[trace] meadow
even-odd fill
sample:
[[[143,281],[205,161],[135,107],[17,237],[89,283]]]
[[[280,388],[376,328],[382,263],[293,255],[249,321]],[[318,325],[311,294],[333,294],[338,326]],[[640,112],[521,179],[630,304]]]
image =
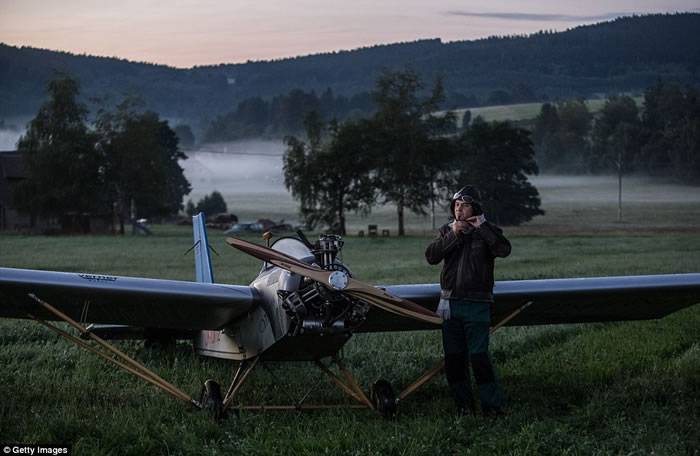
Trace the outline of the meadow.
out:
[[[506,415],[500,418],[456,417],[444,378],[438,378],[401,404],[396,420],[387,421],[369,410],[336,409],[311,412],[244,411],[220,423],[69,344],[31,321],[0,321],[0,442],[70,443],[75,454],[398,454],[699,454],[700,445],[700,305],[696,305],[656,321],[501,328],[492,339],[492,356],[509,401]],[[496,263],[496,280],[694,272],[700,271],[700,207],[696,190],[662,182],[630,181],[624,223],[616,222],[616,210],[606,190],[609,180],[579,182],[574,178],[543,177],[540,184],[546,215],[523,226],[505,228],[513,244],[513,255]],[[153,237],[0,235],[0,266],[192,280],[193,257],[184,254],[192,242],[188,227],[155,225]],[[354,335],[343,351],[344,358],[366,390],[379,377],[389,379],[397,389],[413,381],[442,355],[438,331]],[[427,218],[414,217],[407,238],[361,238],[352,233],[346,239],[344,259],[358,278],[376,284],[436,282],[440,268],[426,265],[422,252],[431,237]],[[313,367],[304,363],[269,364],[258,370],[241,392],[245,403],[289,403],[313,386],[312,404],[350,403]],[[162,376],[197,397],[203,380],[211,377],[225,384],[232,376],[235,364],[195,356],[186,341],[167,351],[149,350],[134,341],[118,344]],[[219,254],[212,256],[217,282],[247,283],[256,275],[258,262],[224,245],[222,233],[211,231],[210,241]],[[355,230],[372,220],[372,216],[352,221]],[[293,212],[293,207],[282,204],[278,211]]]
[[[485,121],[518,121],[535,119],[539,114],[543,103],[539,102],[524,103],[505,105],[496,105],[454,110],[457,120],[458,125],[462,124],[465,111],[470,111],[472,120],[480,115]],[[594,98],[590,99],[586,99],[585,103],[592,114],[599,112],[603,107],[606,100],[599,98]],[[640,96],[633,97],[638,106],[642,105],[644,98]]]

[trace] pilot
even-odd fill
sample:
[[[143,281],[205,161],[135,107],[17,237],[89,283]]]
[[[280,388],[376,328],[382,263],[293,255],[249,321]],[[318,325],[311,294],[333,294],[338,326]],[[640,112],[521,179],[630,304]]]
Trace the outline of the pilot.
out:
[[[458,414],[476,413],[476,408],[470,385],[469,372],[470,363],[478,388],[481,410],[484,415],[500,415],[504,404],[504,395],[497,381],[488,350],[494,280],[494,258],[509,256],[511,249],[510,243],[503,235],[501,229],[486,220],[482,210],[480,192],[473,186],[465,186],[451,198],[451,210],[454,220],[440,228],[438,237],[428,245],[425,254],[428,263],[435,265],[443,262],[440,280],[442,292],[437,312],[444,320],[442,330],[446,377],[457,407]]]

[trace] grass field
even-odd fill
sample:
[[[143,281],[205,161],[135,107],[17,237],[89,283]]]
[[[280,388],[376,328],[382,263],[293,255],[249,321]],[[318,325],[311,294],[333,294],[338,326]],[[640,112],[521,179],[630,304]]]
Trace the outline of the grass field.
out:
[[[205,415],[66,343],[33,322],[0,321],[0,442],[71,443],[75,454],[397,454],[700,454],[700,304],[656,321],[500,329],[493,337],[492,354],[509,401],[508,414],[500,419],[455,418],[445,380],[438,379],[403,403],[397,421],[385,421],[369,411],[340,409],[317,412],[245,412],[218,425]],[[497,280],[512,279],[693,272],[700,272],[700,213],[695,192],[663,183],[630,182],[629,220],[618,225],[603,180],[581,195],[585,183],[553,177],[540,181],[547,215],[523,227],[505,229],[513,244],[513,255],[497,262]],[[193,276],[192,257],[183,255],[192,241],[187,227],[154,226],[155,236],[149,238],[98,236],[35,237],[0,234],[0,266],[21,267],[190,280]],[[388,378],[397,388],[408,384],[439,358],[441,350],[438,332],[354,335],[344,351],[345,360],[366,388],[379,377]],[[359,278],[376,284],[436,282],[440,268],[426,265],[422,255],[430,236],[417,229],[406,239],[347,237],[344,258]],[[309,386],[314,386],[314,403],[348,402],[317,371],[304,364],[274,365],[258,370],[242,392],[248,402],[277,403],[299,398]],[[212,377],[224,383],[232,376],[234,364],[195,357],[185,342],[170,352],[151,351],[134,342],[119,345],[188,393],[197,395],[202,381]],[[212,258],[218,282],[246,283],[254,277],[258,263],[224,245],[221,233],[210,232],[210,241],[220,254]]]
[[[461,125],[465,111],[471,111],[471,118],[473,119],[480,115],[485,121],[517,121],[535,119],[539,114],[543,103],[539,102],[533,103],[525,103],[506,105],[500,105],[488,106],[464,109],[458,109],[454,111],[457,117],[457,124]],[[585,102],[590,112],[594,114],[602,109],[606,100],[597,98],[595,99],[587,99]],[[639,107],[643,105],[643,97],[633,97]]]

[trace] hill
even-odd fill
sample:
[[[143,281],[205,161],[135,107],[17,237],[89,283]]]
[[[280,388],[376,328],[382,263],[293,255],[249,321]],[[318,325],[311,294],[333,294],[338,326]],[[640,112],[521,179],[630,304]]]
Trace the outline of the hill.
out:
[[[0,44],[0,119],[32,116],[45,96],[45,86],[56,70],[66,72],[80,78],[85,99],[105,98],[107,105],[117,102],[125,93],[142,95],[148,106],[168,118],[203,125],[217,115],[232,110],[241,99],[257,96],[268,98],[299,88],[320,93],[329,87],[335,94],[349,96],[371,89],[378,74],[385,68],[414,67],[427,81],[442,74],[450,101],[457,105],[499,104],[578,96],[590,97],[613,92],[638,92],[660,78],[693,85],[700,83],[700,14],[682,13],[678,14],[627,17],[593,25],[577,27],[563,32],[542,32],[527,36],[504,36],[472,41],[443,42],[437,39],[375,46],[359,49],[284,59],[178,69],[160,65]]]

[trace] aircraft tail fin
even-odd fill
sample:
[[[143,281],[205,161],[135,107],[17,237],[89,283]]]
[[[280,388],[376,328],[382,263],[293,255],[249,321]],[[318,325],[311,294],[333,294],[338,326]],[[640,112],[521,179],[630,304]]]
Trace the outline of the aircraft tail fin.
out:
[[[206,230],[204,212],[200,213],[192,217],[193,225],[195,266],[196,282],[213,283],[214,279],[209,251],[209,247]]]

